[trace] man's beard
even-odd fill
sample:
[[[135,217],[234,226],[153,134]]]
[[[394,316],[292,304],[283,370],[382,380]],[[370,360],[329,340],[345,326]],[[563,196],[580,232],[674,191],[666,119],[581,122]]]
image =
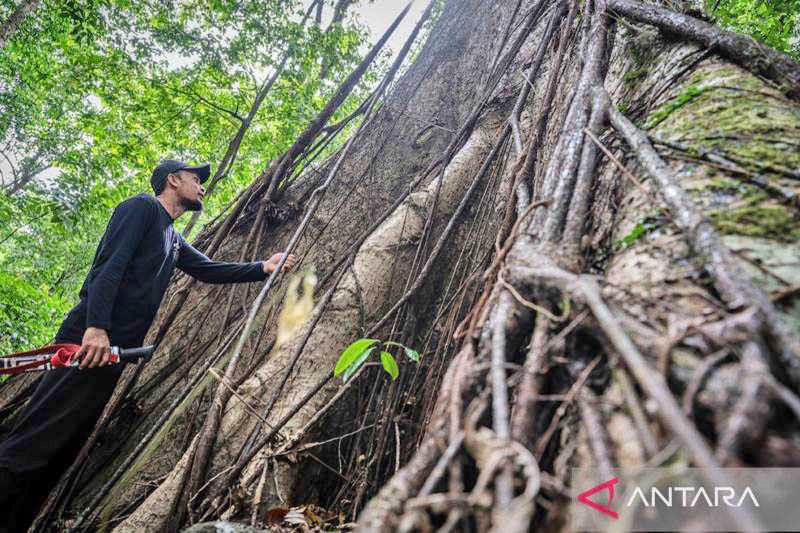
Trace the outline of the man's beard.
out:
[[[203,209],[203,205],[202,201],[198,200],[191,200],[186,198],[182,198],[181,203],[182,207],[187,211],[200,211]]]

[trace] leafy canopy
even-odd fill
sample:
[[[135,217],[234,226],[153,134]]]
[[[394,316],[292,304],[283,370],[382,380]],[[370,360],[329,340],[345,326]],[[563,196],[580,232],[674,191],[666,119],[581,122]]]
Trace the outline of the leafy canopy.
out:
[[[800,0],[708,0],[707,8],[718,24],[731,30],[746,34],[767,45],[790,55],[796,60],[800,60]]]

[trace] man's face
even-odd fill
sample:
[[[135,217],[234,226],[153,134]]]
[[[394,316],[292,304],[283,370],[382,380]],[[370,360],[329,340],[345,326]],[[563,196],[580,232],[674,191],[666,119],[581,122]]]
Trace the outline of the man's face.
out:
[[[179,177],[176,190],[179,199],[183,207],[188,211],[199,211],[203,209],[203,201],[205,190],[201,183],[196,173],[184,170],[180,170],[175,174]]]

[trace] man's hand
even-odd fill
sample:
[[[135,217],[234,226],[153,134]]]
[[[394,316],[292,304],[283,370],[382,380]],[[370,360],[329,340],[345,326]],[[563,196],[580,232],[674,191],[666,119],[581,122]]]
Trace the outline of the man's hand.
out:
[[[109,338],[106,331],[102,329],[94,327],[88,327],[85,332],[82,341],[81,350],[75,355],[81,359],[79,369],[101,367],[109,363],[111,354]]]
[[[274,254],[268,261],[261,262],[265,273],[270,274],[276,270],[280,261],[285,254],[283,253]],[[290,253],[283,265],[282,272],[286,273],[291,271],[297,262],[296,256]]]

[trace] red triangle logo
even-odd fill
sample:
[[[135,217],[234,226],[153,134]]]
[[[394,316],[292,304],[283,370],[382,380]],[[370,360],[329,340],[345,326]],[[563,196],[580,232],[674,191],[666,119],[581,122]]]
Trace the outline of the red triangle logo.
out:
[[[614,489],[614,485],[619,482],[619,478],[616,477],[598,485],[578,495],[577,497],[580,502],[594,509],[615,519],[618,519],[618,513],[609,507],[613,500],[615,492]],[[603,492],[604,491],[608,491],[608,500],[605,506],[589,499],[592,496],[599,492]]]

